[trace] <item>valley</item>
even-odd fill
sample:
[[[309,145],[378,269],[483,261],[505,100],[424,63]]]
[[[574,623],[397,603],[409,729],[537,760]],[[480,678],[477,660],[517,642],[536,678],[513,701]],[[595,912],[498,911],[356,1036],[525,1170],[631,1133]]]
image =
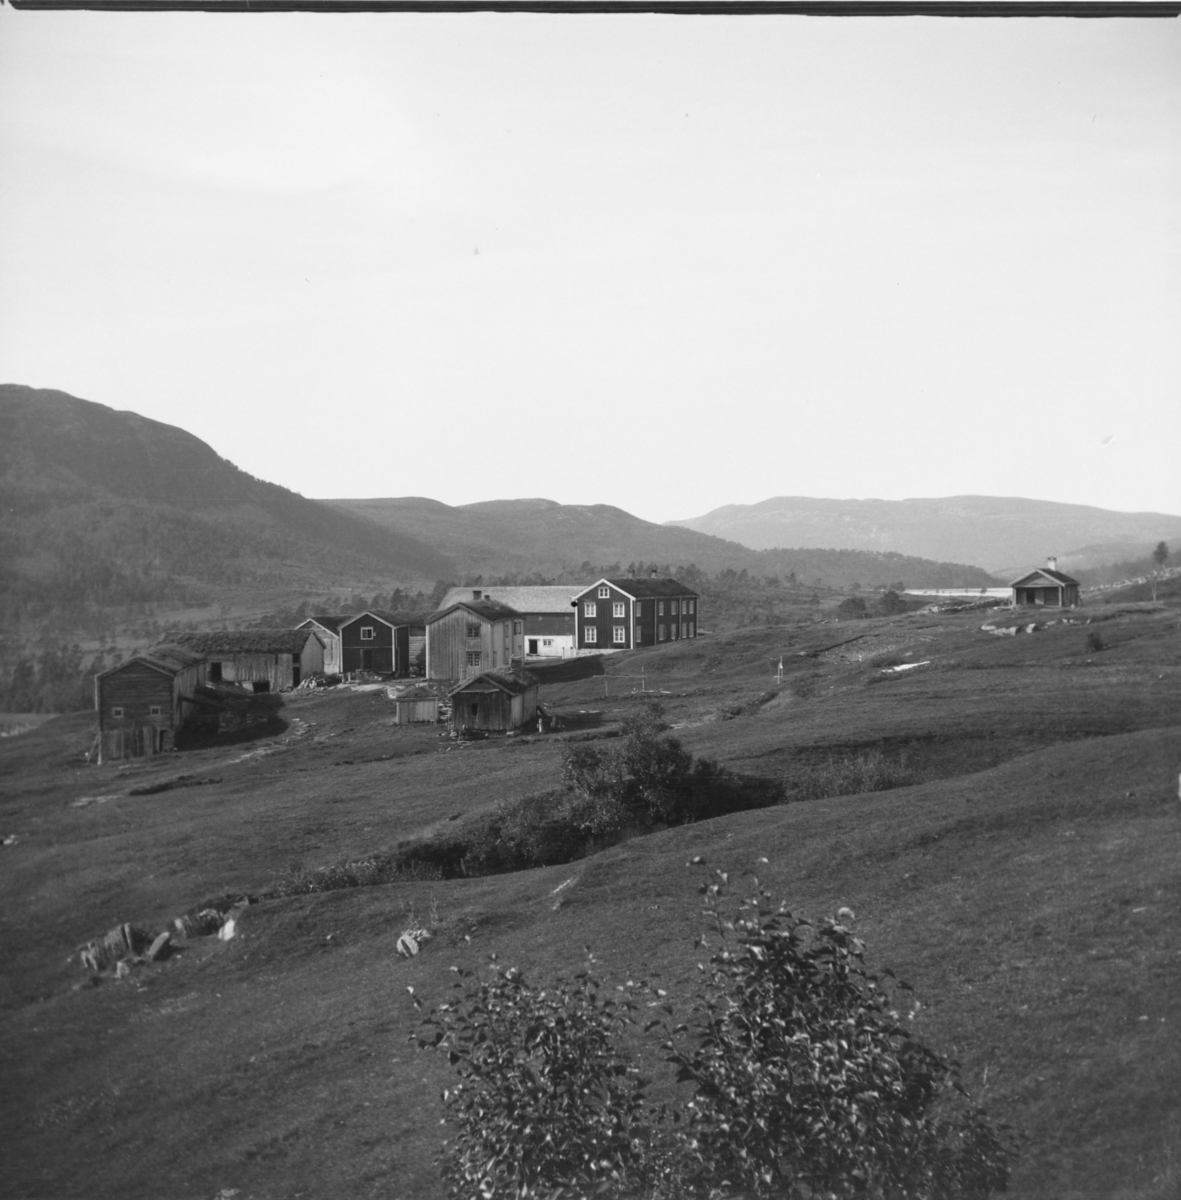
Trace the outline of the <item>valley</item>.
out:
[[[493,953],[540,981],[575,973],[589,944],[606,982],[657,976],[687,1020],[696,979],[698,856],[738,877],[754,868],[796,910],[817,918],[847,904],[874,969],[890,967],[916,987],[918,1034],[962,1062],[968,1089],[1027,1137],[1010,1192],[1026,1200],[1168,1200],[1178,1186],[1181,960],[1175,936],[1181,905],[1175,862],[1181,847],[1181,642],[1176,601],[1096,604],[1027,635],[990,637],[979,613],[914,612],[845,623],[814,619],[734,629],[677,645],[595,659],[584,677],[542,684],[541,701],[565,729],[457,744],[428,727],[396,728],[383,691],[339,688],[284,696],[272,725],[227,744],[102,767],[86,765],[93,714],[65,714],[0,742],[3,983],[0,1046],[7,1081],[0,1124],[6,1186],[19,1197],[118,1196],[256,1200],[333,1195],[442,1197],[435,1165],[446,1064],[409,1044],[417,1026],[407,987],[430,1003],[445,997],[453,964],[477,967]],[[654,694],[683,747],[734,771],[781,779],[792,802],[653,832],[567,862],[506,874],[414,878],[300,894],[298,884],[320,870],[422,846],[454,845],[498,805],[559,787],[563,748],[574,738],[608,746],[621,721]],[[240,914],[234,939],[193,938],[120,980],[82,970],[76,947],[123,921],[154,931],[214,897],[270,894]],[[678,1094],[659,1055],[640,1047],[656,1099]],[[420,926],[434,934],[414,959],[394,951],[401,932]]]

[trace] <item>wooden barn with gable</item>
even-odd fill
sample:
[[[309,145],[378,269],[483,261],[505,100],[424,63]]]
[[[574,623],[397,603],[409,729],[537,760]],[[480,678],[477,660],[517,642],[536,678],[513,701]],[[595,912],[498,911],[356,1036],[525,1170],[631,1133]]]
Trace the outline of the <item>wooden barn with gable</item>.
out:
[[[562,658],[572,656],[576,648],[575,614],[570,601],[585,588],[584,583],[524,586],[490,586],[482,588],[455,587],[448,591],[439,605],[440,612],[466,600],[490,600],[512,608],[522,621],[523,655],[528,658]]]
[[[497,601],[474,596],[433,613],[427,620],[426,673],[429,679],[467,680],[487,670],[510,670],[514,660],[520,660],[524,652],[524,617],[514,609]]]
[[[342,672],[347,673],[362,671],[388,675],[422,674],[425,666],[426,618],[417,614],[399,614],[378,610],[367,610],[357,616],[342,619],[340,626]]]
[[[206,680],[206,661],[201,655],[176,646],[159,646],[149,653],[138,655],[95,676],[95,701],[99,730],[99,763],[112,759],[152,755],[175,748],[175,737],[201,702],[194,698],[197,690]]]
[[[1046,567],[1036,569],[1024,575],[1010,584],[1013,606],[1036,605],[1040,606],[1073,607],[1080,605],[1080,582],[1057,570],[1057,559],[1052,556],[1047,559]]]
[[[454,730],[508,731],[517,729],[536,720],[538,696],[538,681],[524,671],[502,671],[488,670],[466,680],[450,690],[449,695],[452,707],[451,724]]]
[[[295,627],[299,630],[308,630],[314,633],[324,646],[323,672],[329,675],[343,674],[340,626],[351,618],[347,616],[317,615],[309,618]]]
[[[284,691],[298,686],[303,679],[324,672],[324,646],[314,632],[308,629],[253,629],[176,634],[169,641],[207,660],[209,684],[232,683],[245,686],[255,692]]]

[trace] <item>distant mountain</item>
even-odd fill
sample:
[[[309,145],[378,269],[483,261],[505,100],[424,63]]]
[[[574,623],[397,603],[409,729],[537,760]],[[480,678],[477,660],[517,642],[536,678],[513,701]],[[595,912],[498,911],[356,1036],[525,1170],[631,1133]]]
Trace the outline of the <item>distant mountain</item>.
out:
[[[1003,576],[1041,562],[1049,555],[1056,555],[1063,570],[1141,556],[1159,541],[1181,540],[1181,516],[1153,513],[1125,513],[1093,507],[1017,498],[961,496],[940,499],[872,500],[837,500],[779,496],[753,505],[727,505],[701,516],[668,524],[730,539],[755,549],[821,547],[869,551],[887,550],[928,559],[968,563]]]
[[[454,565],[429,544],[247,475],[185,430],[55,391],[0,384],[0,588],[12,599],[120,604],[182,598],[207,590],[292,584],[325,589],[343,578],[430,582],[454,572]]]
[[[711,574],[728,570],[759,575],[796,576],[801,583],[843,587],[855,582],[868,587],[900,581],[925,586],[987,586],[995,581],[982,570],[954,562],[932,562],[887,552],[862,553],[816,549],[757,552],[732,540],[643,520],[610,505],[563,505],[548,499],[501,500],[454,506],[419,497],[375,499],[334,499],[325,503],[429,542],[470,573],[493,577],[534,574],[575,579],[614,563],[617,570],[633,566],[692,566]]]

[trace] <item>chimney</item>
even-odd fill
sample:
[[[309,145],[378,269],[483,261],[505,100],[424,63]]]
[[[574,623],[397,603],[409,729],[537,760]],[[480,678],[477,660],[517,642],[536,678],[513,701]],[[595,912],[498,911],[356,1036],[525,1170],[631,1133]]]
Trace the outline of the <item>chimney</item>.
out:
[[[482,597],[482,591],[479,589],[473,589],[473,600],[480,600]]]
[[[1057,561],[1056,556],[1047,556],[1047,568],[1053,571],[1057,569]]]

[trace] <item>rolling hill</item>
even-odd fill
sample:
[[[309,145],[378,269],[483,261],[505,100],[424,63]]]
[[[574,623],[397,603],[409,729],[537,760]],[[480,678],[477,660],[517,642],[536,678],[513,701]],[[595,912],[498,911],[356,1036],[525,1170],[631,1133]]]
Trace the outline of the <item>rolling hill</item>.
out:
[[[246,587],[326,587],[343,578],[430,582],[453,571],[451,562],[426,543],[248,475],[185,430],[55,391],[0,385],[0,509],[4,514],[0,589],[19,598],[88,600],[98,603],[140,603]]]
[[[513,573],[581,577],[614,564],[618,571],[632,565],[693,566],[708,573],[745,570],[756,576],[794,574],[803,583],[845,588],[854,582],[869,588],[902,580],[912,585],[985,587],[995,582],[985,571],[953,561],[937,562],[895,553],[884,547],[862,552],[821,548],[755,551],[731,539],[646,521],[610,505],[563,505],[548,499],[497,500],[453,507],[424,497],[367,499],[332,499],[324,503],[430,542],[472,574],[479,572],[489,577]]]
[[[1095,507],[1009,497],[965,496],[900,500],[844,500],[781,496],[751,505],[726,505],[699,517],[670,522],[674,526],[728,538],[755,549],[779,547],[831,547],[865,551],[888,550],[929,559],[969,563],[1005,577],[1056,554],[1061,569],[1068,571],[1146,555],[1159,540],[1181,540],[1181,516],[1155,513],[1124,513]]]

